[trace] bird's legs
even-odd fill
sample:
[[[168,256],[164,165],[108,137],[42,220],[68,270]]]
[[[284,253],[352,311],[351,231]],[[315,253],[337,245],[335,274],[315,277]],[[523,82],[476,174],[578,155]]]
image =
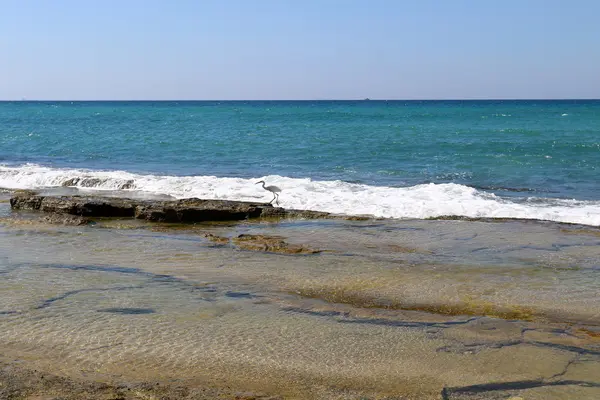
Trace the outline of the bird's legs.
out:
[[[278,206],[279,205],[278,198],[278,194],[275,192],[273,192],[274,196],[272,200],[268,203],[271,204],[272,204],[274,200]]]

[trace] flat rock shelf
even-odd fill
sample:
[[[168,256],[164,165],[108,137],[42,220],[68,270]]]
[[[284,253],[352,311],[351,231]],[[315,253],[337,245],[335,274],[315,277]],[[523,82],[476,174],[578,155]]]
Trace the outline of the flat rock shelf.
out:
[[[312,219],[325,218],[365,219],[369,217],[351,217],[316,211],[287,209],[275,207],[268,203],[263,203],[223,200],[209,200],[193,198],[169,201],[159,200],[141,200],[95,196],[46,196],[30,191],[21,191],[15,193],[10,200],[11,207],[16,210],[34,210],[54,214],[63,214],[86,218],[116,217],[121,218],[133,218],[156,222],[183,223],[193,223],[207,221],[233,221],[257,218],[299,218]],[[77,223],[86,222],[77,219]]]

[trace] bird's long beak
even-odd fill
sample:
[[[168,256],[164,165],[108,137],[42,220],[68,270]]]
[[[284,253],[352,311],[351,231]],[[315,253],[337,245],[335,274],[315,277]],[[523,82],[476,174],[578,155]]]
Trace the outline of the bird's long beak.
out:
[[[258,182],[254,183],[257,184],[258,184],[262,182],[260,181]]]

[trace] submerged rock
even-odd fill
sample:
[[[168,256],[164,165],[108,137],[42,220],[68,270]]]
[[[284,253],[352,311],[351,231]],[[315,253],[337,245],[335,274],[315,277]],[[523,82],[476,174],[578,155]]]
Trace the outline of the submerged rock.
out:
[[[50,224],[64,225],[71,226],[79,226],[86,225],[91,222],[88,218],[77,216],[61,214],[51,214],[47,215],[40,219],[40,222]]]
[[[231,238],[215,235],[211,233],[204,233],[203,236],[210,241],[218,245],[223,246],[231,243],[239,249],[254,251],[279,253],[286,254],[316,254],[322,252],[322,250],[317,250],[306,247],[302,245],[295,245],[285,242],[284,238],[279,236],[254,235],[250,234],[241,234],[236,237]]]
[[[314,254],[322,252],[319,250],[311,249],[301,245],[292,245],[284,241],[282,237],[274,236],[242,234],[232,239],[232,243],[242,249],[248,250],[272,252],[288,254]]]
[[[225,245],[229,243],[229,238],[216,235],[215,235],[211,233],[206,233],[202,235],[207,239],[216,244],[221,245]]]

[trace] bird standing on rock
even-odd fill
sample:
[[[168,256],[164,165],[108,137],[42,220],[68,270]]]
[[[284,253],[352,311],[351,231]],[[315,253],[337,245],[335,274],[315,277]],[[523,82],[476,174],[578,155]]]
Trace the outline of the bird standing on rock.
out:
[[[273,198],[269,203],[270,205],[274,201],[276,201],[276,204],[279,205],[278,199],[280,191],[282,190],[278,187],[273,185],[269,186],[265,186],[265,182],[264,181],[260,181],[255,184],[263,183],[262,184],[262,188],[273,193],[274,197]]]

